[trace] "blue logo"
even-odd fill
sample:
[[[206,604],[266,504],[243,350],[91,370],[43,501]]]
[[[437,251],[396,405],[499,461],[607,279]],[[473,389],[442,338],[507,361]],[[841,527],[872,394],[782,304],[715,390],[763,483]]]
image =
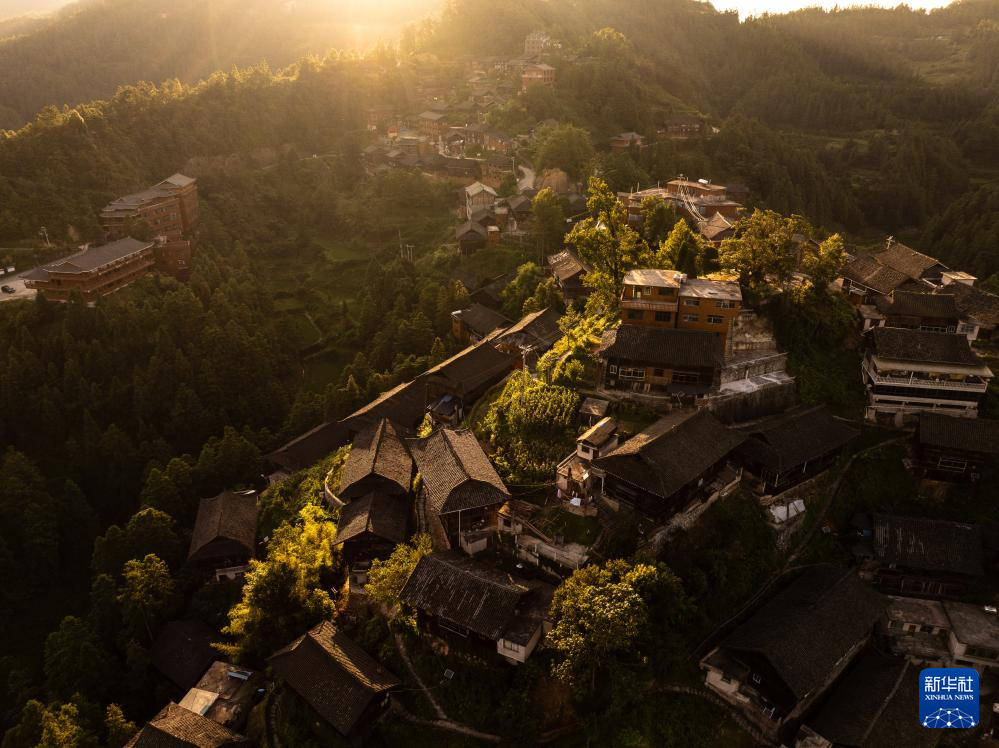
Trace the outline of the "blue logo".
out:
[[[970,668],[928,668],[922,670],[920,675],[919,720],[924,727],[933,728],[972,728],[978,723],[979,711],[979,677],[977,672]]]

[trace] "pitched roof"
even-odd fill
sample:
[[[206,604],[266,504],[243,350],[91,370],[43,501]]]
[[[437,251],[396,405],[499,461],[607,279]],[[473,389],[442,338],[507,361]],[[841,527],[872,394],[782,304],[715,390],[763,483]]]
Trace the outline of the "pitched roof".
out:
[[[125,748],[227,748],[231,746],[250,744],[248,739],[233,732],[212,720],[171,702],[154,717],[126,744]]]
[[[920,279],[926,271],[935,266],[939,266],[946,269],[937,259],[919,252],[899,242],[894,242],[891,246],[876,255],[876,259],[882,264],[904,274],[912,279]]]
[[[601,358],[612,358],[671,367],[717,368],[723,364],[723,347],[721,341],[713,333],[707,332],[666,328],[656,328],[625,324],[604,332],[597,353]]]
[[[407,535],[407,527],[409,515],[409,506],[407,501],[400,497],[373,492],[351,501],[341,509],[335,540],[336,544],[344,543],[366,532],[383,539],[397,543],[405,542]]]
[[[465,191],[468,196],[474,196],[484,192],[495,197],[497,193],[494,189],[480,182],[477,181],[465,187]]]
[[[256,541],[257,519],[257,493],[253,491],[237,492],[225,491],[219,495],[201,499],[192,534],[192,538],[188,558],[192,558],[209,544],[218,539],[235,541],[245,548],[248,554],[252,555]]]
[[[510,324],[510,320],[499,312],[476,302],[468,308],[452,312],[452,316],[458,318],[467,328],[480,335],[485,335],[499,328],[504,328]]]
[[[840,660],[852,648],[867,637],[887,605],[887,599],[860,581],[855,575],[830,566],[821,566],[807,569],[787,587],[768,601],[750,618],[725,639],[722,645],[730,649],[752,651],[764,656],[793,694],[800,700],[822,685]]]
[[[995,612],[986,611],[982,605],[948,601],[943,601],[942,606],[950,623],[953,633],[962,644],[975,647],[986,647],[994,650],[999,648],[999,619]]]
[[[588,397],[583,400],[578,412],[582,415],[595,416],[602,417],[606,415],[610,405],[609,401],[597,398]]]
[[[709,410],[704,409],[695,411],[674,411],[626,441],[609,454],[596,460],[593,465],[658,497],[667,498],[671,496],[727,455],[745,440],[745,436],[737,431],[726,428]],[[646,507],[654,512],[656,507]]]
[[[994,454],[999,454],[999,420],[982,418],[964,418],[936,413],[920,413],[918,422],[917,437],[920,444],[971,452]]]
[[[676,288],[680,285],[679,279],[682,275],[674,270],[650,269],[634,269],[627,272],[623,279],[624,285],[631,285],[657,287]]]
[[[343,735],[349,735],[374,696],[399,685],[400,681],[383,667],[356,643],[341,632],[330,621],[323,621],[304,635],[270,657],[268,662],[277,674],[281,676],[294,691]]]
[[[908,291],[896,290],[890,298],[878,296],[875,300],[875,305],[882,314],[891,315],[933,318],[945,318],[957,320],[960,314],[955,303],[955,297],[951,295],[928,293],[920,293]]]
[[[50,273],[73,274],[89,273],[109,264],[145,250],[153,246],[154,242],[135,239],[127,237],[103,245],[86,249],[64,258],[33,269],[22,276],[27,280],[46,280]]]
[[[973,576],[982,575],[982,544],[980,528],[976,525],[920,518],[880,514],[874,514],[873,519],[873,550],[875,558],[882,563],[926,571],[939,571]]]
[[[556,277],[563,282],[577,275],[585,274],[588,270],[581,260],[569,250],[564,251],[548,256],[548,263],[551,270]]]
[[[509,499],[509,492],[486,456],[473,433],[469,430],[439,429],[426,438],[410,441],[412,453],[428,496],[430,508],[437,514],[501,503]]]
[[[513,357],[496,349],[493,344],[500,331],[495,331],[475,344],[468,347],[446,360],[428,370],[417,379],[432,381],[459,395],[472,392],[484,386],[493,384],[501,380],[514,366],[516,362]]]
[[[753,426],[742,429],[749,437],[740,448],[740,452],[767,468],[777,472],[785,472],[839,449],[860,433],[834,417],[823,404],[806,410],[781,414],[765,420]]]
[[[742,301],[742,294],[741,287],[738,282],[726,280],[713,280],[705,278],[687,278],[682,283],[679,294],[682,297],[691,297],[737,301]]]
[[[721,213],[717,211],[709,219],[698,221],[698,229],[700,234],[710,241],[720,237],[727,232],[734,232],[734,223],[730,221]]]
[[[899,745],[915,748],[928,748],[939,742],[939,731],[924,729],[913,716],[913,705],[917,702],[920,671],[904,658],[883,654],[871,649],[861,654],[840,681],[838,681],[819,710],[807,723],[813,730],[837,746],[853,746],[857,748],[888,748]]]
[[[882,264],[869,255],[859,255],[842,269],[842,276],[855,283],[868,287],[881,294],[888,294],[908,280],[908,276]]]
[[[999,325],[999,296],[962,283],[951,283],[940,290],[940,294],[950,294],[954,296],[957,307],[962,314],[970,316],[983,325],[988,326]]]
[[[561,316],[555,307],[549,307],[526,315],[517,322],[505,329],[497,338],[497,342],[513,342],[522,338],[524,343],[537,347],[549,348],[563,335],[557,323]]]
[[[175,173],[161,182],[158,186],[163,186],[169,188],[182,188],[190,185],[196,182],[195,178],[188,177],[180,173]]]
[[[554,589],[542,582],[519,579],[459,553],[445,552],[422,557],[399,595],[402,601],[432,616],[444,619],[492,640],[503,638],[526,645],[545,618]]]
[[[965,334],[922,331],[899,328],[879,328],[872,329],[872,337],[874,352],[880,358],[927,363],[973,366],[982,365],[981,361],[971,348],[968,340]]]
[[[354,484],[370,476],[377,476],[390,481],[397,486],[402,493],[409,493],[413,471],[413,462],[408,450],[391,422],[386,418],[381,418],[376,423],[363,429],[355,436],[341,476],[340,491],[345,492]]]
[[[216,658],[218,654],[210,644],[219,639],[219,634],[213,628],[198,620],[177,620],[164,623],[151,649],[151,660],[154,667],[178,686],[185,690],[194,686],[206,670]]]

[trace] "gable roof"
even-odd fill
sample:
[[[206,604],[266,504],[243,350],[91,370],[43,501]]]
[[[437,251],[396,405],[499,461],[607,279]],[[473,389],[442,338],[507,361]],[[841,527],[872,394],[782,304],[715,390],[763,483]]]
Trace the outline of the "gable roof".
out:
[[[858,255],[842,269],[843,277],[853,282],[864,286],[882,294],[890,293],[907,281],[909,277],[905,274],[884,265],[869,255]]]
[[[941,294],[949,294],[954,296],[956,305],[962,314],[970,316],[983,325],[988,326],[999,325],[999,296],[965,284],[955,282],[943,287],[940,291]]]
[[[726,428],[708,409],[694,411],[675,411],[629,439],[607,455],[594,461],[595,466],[658,497],[667,499],[727,455],[746,439],[740,432]],[[654,512],[656,507],[643,507]]]
[[[484,192],[495,197],[497,194],[494,189],[478,181],[477,181],[465,187],[466,196],[474,196]]]
[[[882,314],[891,315],[938,318],[958,319],[960,314],[955,303],[955,297],[951,295],[896,290],[890,298],[878,296],[875,300],[875,305]]]
[[[875,558],[882,563],[926,571],[938,571],[974,576],[982,575],[982,544],[980,528],[976,525],[938,520],[882,514],[874,514],[873,519],[873,550]]]
[[[349,735],[374,697],[381,693],[399,685],[400,681],[353,641],[328,621],[323,621],[267,660],[270,665],[302,699],[343,735]]]
[[[755,652],[766,658],[783,682],[798,699],[804,698],[822,685],[840,660],[857,644],[867,638],[888,603],[886,598],[860,581],[855,575],[830,566],[821,566],[807,569],[787,587],[769,600],[757,612],[725,639],[723,645],[729,649]]]
[[[494,641],[503,638],[526,645],[544,620],[554,589],[546,583],[519,579],[459,553],[443,552],[422,557],[399,595],[402,601],[432,616],[444,619]]]
[[[806,410],[781,414],[765,420],[753,426],[742,429],[749,437],[740,448],[740,452],[766,468],[778,472],[785,472],[839,449],[860,433],[834,417],[823,404]]]
[[[526,315],[503,331],[497,338],[497,343],[524,343],[535,347],[550,348],[563,335],[557,323],[561,316],[555,307],[549,307]]]
[[[373,492],[351,501],[341,508],[336,530],[335,543],[340,544],[351,540],[367,532],[377,537],[400,544],[406,540],[409,514],[409,502],[401,497],[391,496],[381,493]]]
[[[198,620],[177,620],[164,623],[151,649],[151,661],[153,666],[169,679],[181,688],[187,690],[194,686],[218,655],[211,644],[219,639],[219,634],[213,628]]]
[[[977,453],[999,454],[999,420],[982,418],[964,418],[936,413],[921,413],[918,420],[917,437],[920,444]]]
[[[876,255],[876,259],[882,264],[904,274],[912,279],[920,279],[930,269],[937,266],[946,269],[937,259],[919,252],[899,242],[894,242],[891,246]]]
[[[601,358],[608,359],[612,358],[671,367],[716,368],[723,364],[723,347],[719,338],[710,332],[665,328],[656,328],[625,324],[604,332],[596,354]]]
[[[710,241],[723,236],[724,234],[734,232],[734,223],[730,221],[720,212],[716,212],[709,219],[698,221],[698,228],[699,232],[702,236]]]
[[[562,250],[564,251],[548,256],[548,264],[553,274],[561,281],[565,281],[576,276],[587,273],[588,269],[576,255],[568,250]]]
[[[511,321],[503,315],[504,314],[476,302],[466,309],[453,311],[452,316],[458,318],[467,328],[480,335],[485,335],[501,327],[505,328]]]
[[[853,746],[859,748],[887,748],[898,745],[914,748],[929,748],[939,741],[939,731],[924,729],[913,716],[913,705],[917,703],[920,672],[904,658],[883,654],[872,649],[861,654],[842,679],[838,681],[820,709],[807,723],[813,730],[837,746]]]
[[[341,476],[340,491],[345,492],[354,484],[370,476],[377,476],[393,482],[404,495],[410,491],[413,469],[413,462],[408,450],[392,424],[387,418],[380,418],[376,423],[363,429],[355,436]]]
[[[427,437],[410,442],[412,452],[429,500],[429,507],[438,514],[502,503],[509,499],[509,493],[479,444],[474,434],[468,429],[454,430],[444,428],[437,430]]]
[[[154,717],[126,744],[125,748],[225,748],[238,745],[248,745],[250,741],[246,738],[233,732],[212,720],[171,702]]]
[[[257,524],[257,491],[247,491],[241,492],[225,491],[217,496],[201,499],[192,534],[192,538],[188,556],[190,560],[212,542],[219,539],[230,540],[240,544],[252,556],[255,547]]]
[[[971,347],[965,334],[934,332],[896,328],[878,327],[871,330],[874,353],[881,358],[915,362],[969,366],[977,366],[983,364]]]
[[[514,367],[516,360],[511,356],[496,349],[493,344],[500,331],[495,331],[479,341],[426,371],[417,380],[429,381],[444,387],[453,394],[463,395],[500,381]]]

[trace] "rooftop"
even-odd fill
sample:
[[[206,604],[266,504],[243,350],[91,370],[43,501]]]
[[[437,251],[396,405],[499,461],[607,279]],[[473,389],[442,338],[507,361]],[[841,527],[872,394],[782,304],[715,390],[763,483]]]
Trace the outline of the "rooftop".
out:
[[[874,514],[873,519],[873,550],[876,559],[884,564],[921,570],[946,572],[974,576],[983,574],[981,530],[976,525],[920,518],[880,514]]]
[[[430,436],[410,442],[412,453],[421,476],[429,501],[430,508],[438,514],[502,503],[509,498],[509,493],[479,444],[474,434],[468,429],[454,430],[444,428],[433,432]]]
[[[937,259],[919,252],[899,242],[894,242],[891,246],[876,255],[877,260],[882,264],[904,274],[912,279],[920,279],[929,269],[938,266],[942,269],[947,269]]]
[[[843,277],[853,282],[864,286],[882,294],[889,294],[908,280],[907,275],[882,264],[869,255],[859,255],[842,269]]]
[[[985,611],[984,606],[958,602],[944,601],[942,604],[949,620],[955,636],[962,643],[968,646],[980,647],[999,650],[999,617],[995,612]]]
[[[875,305],[881,313],[887,315],[908,316],[930,318],[941,318],[957,320],[960,315],[953,295],[915,292],[896,290],[891,297],[879,297],[875,299]]]
[[[474,302],[470,308],[453,311],[452,316],[458,319],[473,332],[479,335],[485,335],[499,328],[506,328],[511,321],[498,311]]]
[[[365,533],[370,533],[375,536],[398,544],[406,541],[409,512],[409,503],[404,497],[392,496],[381,493],[370,493],[351,501],[341,508],[336,530],[335,543],[340,544],[358,537]]]
[[[874,353],[880,358],[900,361],[967,366],[981,366],[982,361],[972,349],[966,336],[962,334],[879,327],[871,330]]]
[[[920,444],[977,453],[999,454],[999,420],[980,418],[970,419],[934,413],[922,413],[919,417],[917,437]]]
[[[347,492],[353,485],[368,477],[374,476],[392,484],[392,488],[404,494],[409,493],[413,474],[413,460],[392,423],[386,418],[381,418],[374,424],[361,430],[354,438],[351,449],[343,468],[340,486],[341,493]]]
[[[585,442],[598,446],[604,444],[613,434],[617,427],[617,421],[610,417],[604,417],[577,438],[577,442]]]
[[[87,248],[60,260],[36,268],[21,276],[26,280],[47,280],[50,273],[69,274],[77,274],[90,273],[110,264],[153,247],[155,243],[127,237],[100,246]]]
[[[749,437],[739,450],[755,461],[774,472],[785,472],[841,448],[858,435],[858,431],[834,417],[825,406],[817,406],[809,409],[780,414],[764,420],[750,427],[742,429]]]
[[[681,368],[716,368],[721,366],[723,361],[723,346],[718,337],[709,332],[664,328],[657,328],[623,324],[604,332],[597,353],[602,358],[611,358]]]
[[[680,297],[691,297],[737,301],[741,302],[742,298],[741,288],[738,282],[730,281],[719,281],[704,279],[685,278],[682,282],[680,293]]]
[[[212,720],[191,711],[171,701],[126,744],[125,748],[224,748],[240,745],[249,745],[249,741],[244,737],[233,732]]]
[[[221,539],[235,542],[244,549],[248,555],[252,555],[256,544],[257,516],[257,493],[253,491],[236,492],[226,491],[219,495],[201,500],[194,526],[188,558],[193,559],[213,541]]]
[[[151,660],[154,667],[178,686],[185,690],[193,687],[216,658],[217,654],[211,643],[220,639],[219,634],[213,628],[198,620],[178,620],[168,622],[163,625],[153,645],[151,652]]]
[[[626,285],[631,285],[649,287],[655,287],[678,288],[682,274],[674,270],[648,269],[635,269],[630,271],[624,276],[623,283]]]

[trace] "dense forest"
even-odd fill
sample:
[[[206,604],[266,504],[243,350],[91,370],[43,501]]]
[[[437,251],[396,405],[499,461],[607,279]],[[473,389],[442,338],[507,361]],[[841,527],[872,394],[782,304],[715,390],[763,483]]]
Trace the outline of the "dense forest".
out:
[[[512,134],[536,132],[519,157],[566,171],[575,182],[595,173],[606,193],[686,175],[747,184],[750,206],[803,215],[821,237],[841,230],[852,243],[878,244],[890,233],[985,279],[999,270],[999,3],[970,0],[930,14],[905,9],[812,10],[746,21],[698,2],[587,0],[451,0],[439,19],[408,26],[397,45],[362,55],[325,50],[350,42],[339,22],[317,22],[315,4],[237,3],[175,3],[166,11],[143,0],[83,3],[0,42],[0,135],[0,243],[14,252],[36,249],[41,225],[60,251],[102,237],[97,212],[111,198],[180,171],[198,176],[204,222],[190,281],[150,277],[96,304],[11,303],[0,307],[0,566],[5,580],[0,609],[8,621],[0,663],[3,747],[119,745],[165,701],[167,689],[148,669],[150,646],[162,621],[191,614],[227,630],[232,656],[256,661],[305,620],[333,609],[328,589],[343,580],[327,514],[310,505],[339,454],[264,495],[261,520],[272,545],[242,597],[237,587],[199,594],[182,564],[198,499],[226,488],[260,485],[264,453],[326,418],[339,418],[455,351],[449,312],[468,305],[470,289],[502,273],[516,274],[502,307],[513,318],[550,300],[533,247],[499,247],[460,259],[451,249],[458,185],[414,171],[365,169],[366,109],[385,102],[401,113],[420,112],[419,82],[428,78],[464,91],[454,60],[521,54],[525,34],[543,28],[563,45],[548,56],[560,76],[554,90],[533,88],[489,114],[491,124]],[[504,478],[518,483],[544,480],[571,443],[585,348],[608,318],[570,316],[569,333],[539,365],[551,384],[509,383],[475,424]],[[652,600],[686,636],[751,594],[776,561],[766,532],[728,542],[747,519],[728,506],[696,554],[681,546],[670,561],[691,601],[669,571],[611,564],[577,580],[581,589],[621,586],[659,590]],[[833,370],[825,339],[840,339],[850,322],[840,303],[822,297],[786,309],[778,331],[798,372]],[[699,112],[715,130],[701,138],[656,141],[639,153],[609,154],[606,138],[624,130],[653,133],[665,116]],[[626,702],[627,681],[639,662],[626,661],[609,686],[652,744],[710,745],[711,736],[660,723],[654,706]],[[691,238],[669,214],[648,222],[647,246],[672,248],[670,267],[705,267],[719,259],[681,252]],[[672,665],[680,646],[651,630],[651,616],[632,638],[657,673]],[[540,675],[527,668],[505,679],[499,714],[522,714],[519,699]],[[292,612],[265,621],[255,601],[284,573],[298,576],[266,609]],[[804,389],[804,401],[840,404],[854,393]],[[566,659],[564,678],[587,678],[586,664]],[[716,576],[729,580],[724,595],[706,594]],[[605,692],[590,688],[584,702],[604,706]],[[302,537],[323,551],[300,559]],[[574,608],[571,588],[557,603],[564,612]],[[554,242],[565,216],[556,203]]]

